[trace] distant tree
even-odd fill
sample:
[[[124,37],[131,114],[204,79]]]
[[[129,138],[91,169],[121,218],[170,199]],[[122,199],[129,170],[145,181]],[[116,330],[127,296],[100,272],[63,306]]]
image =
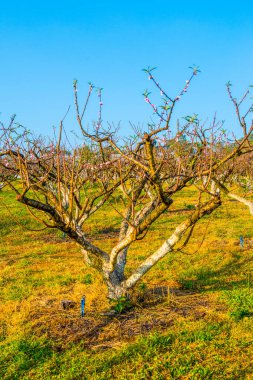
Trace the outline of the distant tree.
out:
[[[239,151],[235,159],[229,160],[219,175],[215,177],[213,184],[219,188],[224,193],[229,197],[247,206],[251,215],[253,215],[253,201],[247,198],[246,199],[246,194],[253,191],[253,152],[250,152],[252,146],[253,138],[252,132],[245,143],[249,147],[249,153],[245,155]],[[247,133],[246,117],[253,112],[252,103],[247,109],[247,106],[243,113],[242,107],[244,106],[244,102],[250,93],[248,88],[240,100],[237,100],[233,95],[231,89],[231,83],[229,82],[227,86],[229,97],[233,104],[234,105],[238,121],[243,131],[244,137]],[[234,138],[234,141],[229,145],[233,148],[239,146],[243,140],[243,138],[238,139]],[[251,121],[251,130],[252,128],[253,121]]]
[[[55,228],[65,233],[81,247],[86,263],[101,272],[107,285],[109,298],[116,299],[128,293],[156,263],[173,250],[180,241],[185,245],[189,241],[193,228],[200,219],[216,210],[222,203],[222,195],[228,178],[231,174],[239,156],[251,154],[252,146],[250,138],[253,128],[246,125],[246,119],[250,112],[246,113],[243,119],[239,119],[243,134],[240,140],[229,141],[223,129],[223,125],[214,119],[209,128],[199,121],[197,115],[189,115],[183,118],[183,122],[173,122],[172,117],[175,108],[180,99],[188,90],[190,83],[199,71],[197,67],[193,67],[191,76],[176,97],[169,96],[161,87],[153,75],[153,69],[149,68],[145,70],[150,80],[161,95],[160,106],[153,105],[149,91],[143,93],[146,103],[150,106],[157,121],[149,124],[145,131],[135,127],[134,135],[124,140],[117,138],[116,131],[110,126],[105,129],[102,118],[102,89],[97,89],[99,104],[98,119],[90,130],[84,126],[84,116],[91,95],[95,88],[90,84],[87,98],[81,109],[77,89],[77,81],[74,82],[74,96],[77,121],[82,137],[79,145],[72,147],[65,134],[62,120],[60,124],[58,137],[50,140],[36,137],[20,125],[15,124],[15,117],[6,129],[2,124],[2,136],[0,150],[0,165],[4,183],[16,193],[18,201],[28,207],[33,215],[49,228]],[[175,196],[184,197],[185,189],[192,184],[198,192],[198,201],[183,214],[183,220],[175,226],[174,231],[164,238],[162,245],[154,251],[150,246],[150,254],[127,278],[125,270],[129,251],[133,243],[145,238],[150,228],[159,217],[176,203]],[[111,249],[106,250],[93,243],[87,234],[90,217],[101,210],[105,206],[115,210],[121,220],[117,243]],[[109,217],[106,224],[110,226],[111,221]],[[41,211],[36,214],[33,209]]]

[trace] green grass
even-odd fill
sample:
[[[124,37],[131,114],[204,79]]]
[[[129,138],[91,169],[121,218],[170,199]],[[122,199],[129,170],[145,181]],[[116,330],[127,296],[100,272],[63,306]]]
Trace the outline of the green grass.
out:
[[[17,379],[92,379],[96,380],[107,379],[179,379],[183,378],[196,379],[246,379],[253,369],[250,360],[246,360],[250,342],[238,336],[235,326],[229,322],[223,323],[206,323],[202,321],[197,323],[189,322],[177,323],[173,330],[165,333],[154,333],[138,339],[135,343],[116,349],[90,351],[82,344],[69,346],[64,352],[57,352],[50,343],[42,339],[32,337],[13,342],[7,346],[5,351],[1,358],[2,372],[2,378],[10,380]],[[245,328],[250,328],[253,333],[252,326],[248,321],[244,321]],[[232,355],[238,359],[233,362],[226,359]]]
[[[107,319],[99,314],[109,306],[106,297],[106,289],[100,275],[94,270],[85,266],[79,248],[57,231],[48,230],[32,231],[42,227],[39,223],[31,219],[25,208],[14,200],[10,192],[3,190],[0,195],[10,210],[0,205],[0,375],[0,379],[100,379],[232,379],[253,379],[252,361],[253,353],[253,277],[253,219],[242,205],[229,200],[209,218],[204,218],[195,229],[189,245],[181,250],[173,251],[145,276],[137,290],[142,297],[148,288],[165,285],[171,289],[171,295],[162,303],[149,301],[124,315]],[[134,244],[130,251],[127,267],[128,274],[150,253],[157,248],[178,222],[187,216],[174,213],[165,213],[152,227],[144,240]],[[89,225],[85,226],[87,232],[98,245],[105,249],[112,247],[117,238],[114,232],[119,226],[119,216],[111,209],[105,208],[92,218]],[[175,199],[176,206],[189,208],[194,202],[195,192],[188,188],[183,199]],[[69,299],[76,302],[76,308],[64,312],[59,306],[62,299]],[[87,314],[84,319],[80,318],[79,302],[85,293]],[[239,243],[240,234],[244,237],[245,243],[243,249]],[[15,214],[15,219],[10,216],[9,211]],[[108,230],[108,220],[113,222]]]
[[[252,289],[249,285],[247,288],[238,289],[236,288],[229,292],[227,291],[223,293],[223,298],[227,303],[229,307],[230,311],[230,315],[234,320],[239,321],[239,320],[244,318],[245,317],[252,317],[253,315],[253,294]]]

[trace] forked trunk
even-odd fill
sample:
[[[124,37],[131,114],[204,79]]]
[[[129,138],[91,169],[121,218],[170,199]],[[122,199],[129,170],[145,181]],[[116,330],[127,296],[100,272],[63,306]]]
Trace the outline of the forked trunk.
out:
[[[124,284],[124,275],[122,271],[122,273],[116,272],[118,271],[110,272],[104,265],[103,270],[103,274],[108,290],[108,298],[112,300],[115,300],[120,298],[121,297],[126,295],[126,288]]]

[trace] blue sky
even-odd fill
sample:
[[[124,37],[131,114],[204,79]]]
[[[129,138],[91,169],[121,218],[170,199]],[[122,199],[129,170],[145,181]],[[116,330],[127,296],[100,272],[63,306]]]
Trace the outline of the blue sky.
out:
[[[84,1],[51,1],[10,1],[1,2],[0,17],[0,48],[1,55],[0,78],[0,108],[2,120],[7,120],[10,115],[16,112],[18,121],[38,133],[47,134],[52,133],[52,125],[56,126],[70,104],[72,108],[66,121],[66,129],[75,129],[72,84],[76,77],[79,81],[79,96],[85,95],[88,81],[104,88],[103,95],[103,120],[116,123],[121,121],[122,133],[127,134],[130,130],[128,122],[145,124],[153,114],[141,95],[145,88],[154,90],[141,69],[150,65],[158,67],[156,74],[159,82],[171,96],[176,96],[190,74],[188,67],[194,63],[200,66],[202,72],[195,80],[188,93],[178,105],[175,117],[180,117],[195,113],[204,120],[211,119],[216,111],[218,118],[226,120],[226,127],[236,132],[239,130],[234,115],[234,110],[226,95],[225,83],[230,79],[233,84],[233,91],[239,97],[247,86],[253,82],[253,5],[252,1],[161,1]],[[97,117],[97,99],[95,95],[86,116],[87,124]]]

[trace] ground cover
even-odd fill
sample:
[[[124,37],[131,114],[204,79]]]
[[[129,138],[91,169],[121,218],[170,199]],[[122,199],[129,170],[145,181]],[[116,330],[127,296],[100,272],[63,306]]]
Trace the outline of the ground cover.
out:
[[[117,316],[103,315],[109,306],[103,281],[94,270],[84,265],[79,248],[62,234],[53,230],[43,230],[38,222],[32,220],[27,210],[17,203],[9,191],[3,190],[1,194],[0,215],[0,376],[4,379],[215,379],[253,379],[252,357],[253,353],[253,329],[252,325],[253,305],[252,285],[253,281],[253,219],[246,208],[234,201],[227,199],[223,206],[212,215],[204,218],[196,227],[189,245],[172,253],[156,265],[138,286],[135,292],[137,305],[134,309]],[[173,222],[183,217],[178,212],[167,212],[151,227],[146,239],[135,244],[129,256],[128,271],[159,245],[169,231],[173,231]],[[118,225],[117,213],[105,207],[86,228],[86,232],[103,248],[115,242]],[[177,208],[184,208],[186,213],[194,201],[195,193],[193,189],[187,189],[184,197],[176,200]],[[60,305],[62,299],[69,299],[77,303],[73,309],[63,310]],[[80,317],[80,301],[84,293],[87,301],[85,318]],[[113,221],[108,228],[108,220]]]

